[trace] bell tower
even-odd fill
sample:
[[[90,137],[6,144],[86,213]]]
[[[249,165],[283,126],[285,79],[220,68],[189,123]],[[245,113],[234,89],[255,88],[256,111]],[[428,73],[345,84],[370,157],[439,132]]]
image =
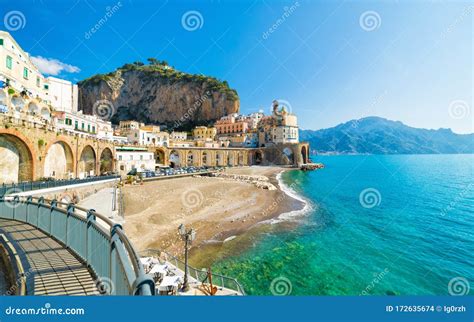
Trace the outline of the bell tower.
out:
[[[277,100],[273,100],[272,104],[273,108],[273,115],[278,115],[278,111],[279,103]]]

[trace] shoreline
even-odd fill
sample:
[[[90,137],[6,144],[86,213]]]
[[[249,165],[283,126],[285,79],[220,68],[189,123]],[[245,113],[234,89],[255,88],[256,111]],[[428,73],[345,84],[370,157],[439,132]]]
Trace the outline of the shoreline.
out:
[[[222,255],[219,249],[230,244],[237,245],[240,250],[247,248],[241,237],[256,230],[266,230],[262,226],[283,222],[308,212],[311,208],[308,202],[283,182],[281,175],[286,171],[294,169],[279,167],[244,167],[227,169],[227,174],[265,176],[277,189],[273,191],[257,188],[253,184],[232,179],[215,177],[200,177],[178,178],[161,182],[157,181],[138,186],[128,186],[124,187],[125,199],[125,231],[139,251],[151,248],[165,250],[180,257],[183,246],[176,229],[180,223],[197,230],[197,239],[191,247],[191,262],[201,262],[204,258],[198,254],[208,254],[205,258],[206,262],[212,262]],[[187,209],[182,205],[197,199],[203,201],[193,209]],[[212,251],[202,251],[210,247]]]
[[[283,180],[282,177],[283,173],[287,171],[284,170],[276,175],[276,179],[278,182],[278,188],[284,193],[291,198],[300,202],[304,204],[303,209],[295,209],[289,212],[282,213],[275,218],[271,219],[270,224],[275,224],[290,220],[295,217],[303,216],[309,213],[313,208],[312,204],[294,190],[293,186],[295,182],[288,186]]]

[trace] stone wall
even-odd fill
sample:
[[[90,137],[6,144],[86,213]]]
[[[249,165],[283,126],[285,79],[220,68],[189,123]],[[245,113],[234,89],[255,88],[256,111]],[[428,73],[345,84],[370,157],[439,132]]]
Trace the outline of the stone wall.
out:
[[[64,187],[63,189],[57,190],[53,192],[38,192],[36,195],[34,190],[31,195],[35,195],[45,197],[43,198],[52,200],[55,199],[59,201],[67,203],[71,202],[78,203],[85,198],[93,194],[102,189],[107,188],[113,187],[117,185],[117,181],[102,183],[93,182],[86,186],[70,188],[72,187]]]
[[[37,180],[46,177],[53,177],[57,179],[78,178],[91,174],[96,175],[100,174],[100,161],[103,156],[114,155],[114,146],[110,141],[96,139],[86,134],[81,134],[55,129],[54,127],[30,120],[19,119],[9,115],[0,115],[0,183]],[[81,159],[87,166],[81,167]]]

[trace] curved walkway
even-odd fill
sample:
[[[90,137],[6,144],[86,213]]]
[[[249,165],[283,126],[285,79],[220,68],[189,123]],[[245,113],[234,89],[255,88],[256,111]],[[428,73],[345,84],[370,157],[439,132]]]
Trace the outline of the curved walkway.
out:
[[[21,260],[25,272],[27,287],[27,295],[99,295],[94,279],[86,265],[82,262],[60,243],[50,237],[40,230],[31,225],[14,220],[0,219],[0,234],[4,234],[14,246]]]

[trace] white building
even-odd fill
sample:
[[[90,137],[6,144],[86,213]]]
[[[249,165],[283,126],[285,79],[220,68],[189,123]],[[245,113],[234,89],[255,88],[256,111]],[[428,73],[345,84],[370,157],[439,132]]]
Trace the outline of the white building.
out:
[[[169,146],[170,137],[169,133],[165,132],[153,132],[142,129],[139,129],[141,138],[139,141],[139,144],[144,145],[162,146],[167,147]]]
[[[256,112],[248,115],[245,120],[247,121],[249,130],[250,129],[253,130],[257,129],[257,127],[259,123],[264,116],[264,113],[262,112]]]
[[[279,110],[278,101],[273,101],[274,110],[273,117],[277,120],[277,125],[271,129],[272,142],[277,144],[280,143],[284,144],[287,143],[299,143],[299,133],[298,128],[297,119],[296,115],[290,113],[286,110],[284,106]]]
[[[116,151],[117,169],[121,175],[125,175],[133,169],[137,169],[138,171],[149,170],[155,170],[155,161],[153,152],[148,152],[146,148],[132,147],[116,147]]]
[[[271,134],[273,138],[273,142],[277,144],[279,143],[283,144],[288,143],[297,143],[299,142],[299,138],[298,127],[290,126],[278,126],[274,128],[272,128]]]
[[[161,132],[159,126],[150,125],[146,126],[142,123],[135,121],[120,121],[119,127],[120,135],[124,136],[128,138],[129,143],[143,145],[164,146],[166,147],[170,145],[170,137],[169,133],[165,132]]]
[[[56,78],[52,77],[46,77],[46,84],[49,85],[49,90],[48,94],[50,103],[53,108],[57,111],[73,112],[73,113],[78,111],[78,86],[75,84],[73,84],[69,81]]]
[[[105,139],[113,142],[115,138],[111,122],[105,121],[101,119],[96,116],[83,114],[82,111],[76,113],[66,112],[53,112],[53,121],[56,127],[73,132],[80,133],[86,133],[101,139]]]
[[[10,88],[18,93],[23,93],[33,98],[39,98],[44,101],[47,101],[48,87],[46,84],[44,76],[40,73],[36,66],[31,61],[29,55],[25,52],[23,50],[9,33],[4,31],[0,31],[0,80],[6,83]]]
[[[173,141],[186,141],[187,139],[187,132],[179,132],[173,131],[170,135],[170,140]]]
[[[8,87],[12,97],[12,102],[16,95],[21,95],[21,98],[35,99],[38,103],[45,104],[54,109],[60,111],[74,112],[77,111],[77,86],[68,81],[52,77],[44,77],[31,60],[29,54],[25,52],[8,32],[0,31],[0,81]],[[14,104],[17,110],[23,109],[25,106],[19,106],[21,103],[19,97]]]
[[[275,100],[273,103],[273,112],[271,116],[264,116],[260,121],[258,127],[258,146],[266,146],[276,144],[299,143],[299,133],[296,115],[286,111],[285,107],[279,108],[279,103]]]

